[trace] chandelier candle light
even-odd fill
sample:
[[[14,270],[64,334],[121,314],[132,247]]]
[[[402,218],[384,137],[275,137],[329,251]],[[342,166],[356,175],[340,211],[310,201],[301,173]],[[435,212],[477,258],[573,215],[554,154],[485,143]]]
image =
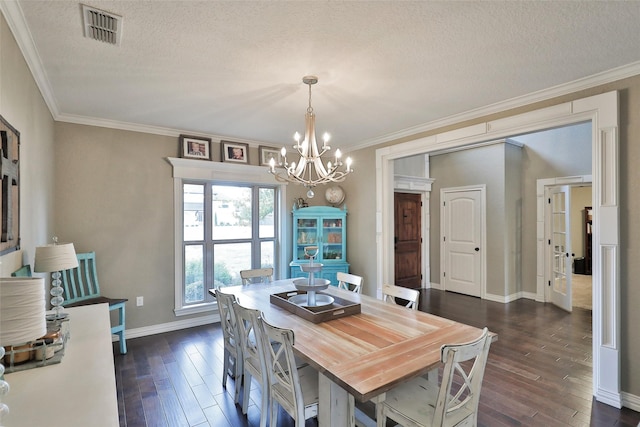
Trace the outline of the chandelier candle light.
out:
[[[332,182],[342,182],[349,173],[353,172],[351,165],[352,161],[349,156],[346,160],[344,170],[338,170],[343,164],[341,159],[342,155],[340,149],[335,150],[333,161],[323,162],[322,156],[332,149],[328,144],[330,137],[328,133],[324,133],[322,147],[320,151],[316,140],[315,129],[315,115],[311,103],[311,86],[319,81],[315,76],[305,76],[301,81],[309,86],[309,102],[305,118],[305,135],[303,141],[297,131],[294,136],[296,143],[293,147],[298,153],[300,157],[298,163],[294,162],[288,163],[286,155],[287,151],[284,146],[281,150],[283,161],[284,171],[276,171],[275,159],[271,159],[269,163],[269,172],[274,175],[278,182],[290,182],[302,185],[308,189],[307,197],[314,198],[313,187],[319,184],[324,184]]]

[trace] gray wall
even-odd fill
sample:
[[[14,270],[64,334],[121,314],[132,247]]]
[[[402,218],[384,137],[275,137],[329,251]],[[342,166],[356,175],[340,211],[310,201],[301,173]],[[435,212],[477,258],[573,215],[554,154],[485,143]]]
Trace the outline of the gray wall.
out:
[[[150,326],[172,317],[173,301],[173,273],[172,240],[173,226],[171,189],[159,188],[165,184],[171,187],[169,166],[162,163],[164,157],[177,155],[177,138],[157,137],[134,132],[112,131],[93,127],[58,124],[54,141],[53,122],[3,18],[0,22],[0,113],[22,132],[23,145],[29,144],[30,154],[23,151],[24,173],[22,199],[24,203],[21,215],[25,248],[32,263],[34,245],[44,243],[52,234],[54,220],[58,234],[76,236],[82,248],[101,248],[100,262],[105,294],[123,291],[125,296],[158,294],[137,313],[129,302],[131,327]],[[375,149],[485,121],[533,110],[613,90],[620,90],[620,172],[621,268],[620,299],[622,390],[640,397],[640,365],[636,363],[640,348],[640,339],[636,325],[640,324],[640,286],[636,279],[640,274],[640,264],[634,261],[640,258],[640,223],[636,220],[640,207],[640,195],[635,187],[640,180],[640,144],[635,143],[640,137],[640,75],[524,107],[433,130],[373,147],[363,148],[352,153],[355,171],[342,185],[346,192],[349,211],[347,256],[353,271],[365,277],[365,293],[373,294],[376,288]],[[82,218],[82,235],[74,230],[73,220],[53,211],[53,203],[57,197],[88,214],[97,222],[105,218],[106,225],[90,225]],[[535,272],[535,251],[525,254],[523,244],[523,267],[530,265]],[[72,202],[65,194],[76,192],[76,185],[87,199]],[[117,217],[125,222],[131,214],[133,222],[143,226],[138,229],[128,225],[115,226]],[[90,144],[102,157],[100,161],[94,155],[79,148],[81,144]],[[535,212],[535,204],[523,203],[523,216]],[[532,167],[531,159],[537,153],[530,153],[524,160],[525,167]],[[74,147],[89,155],[88,159],[73,154]],[[523,289],[535,290],[535,279],[532,284],[523,284]],[[123,253],[128,250],[136,260],[126,260]],[[71,211],[61,201],[56,204],[67,213]],[[140,224],[143,217],[158,224]],[[92,170],[82,165],[85,161],[96,167]],[[129,147],[139,142],[145,149]],[[69,144],[59,138],[73,137]],[[95,136],[102,146],[90,142]],[[75,177],[65,169],[76,171],[79,175]],[[57,144],[67,146],[58,153]],[[117,272],[103,275],[107,268]],[[115,176],[115,169],[123,176]],[[121,208],[120,203],[131,204]]]
[[[54,135],[54,122],[16,42],[3,16],[0,14],[0,114],[15,128],[20,132],[20,233],[22,252],[22,263],[33,263],[35,251],[35,247],[51,242],[52,237],[56,231],[53,226],[55,218],[54,167],[55,150]],[[12,264],[7,270],[14,271]]]
[[[486,188],[486,205],[487,209],[486,228],[486,248],[480,248],[486,252],[487,262],[487,293],[498,295],[505,295],[505,273],[506,269],[505,250],[505,243],[507,234],[505,226],[505,151],[504,142],[487,146],[440,155],[430,156],[430,177],[434,179],[430,201],[430,213],[431,281],[439,284],[441,273],[440,269],[441,203],[441,190],[446,188],[485,184]]]
[[[536,279],[536,258],[537,254],[536,237],[536,222],[537,214],[536,185],[538,179],[591,174],[592,153],[591,148],[591,123],[556,129],[510,138],[526,145],[523,149],[523,167],[522,171],[523,181],[522,225],[522,291],[535,294],[537,286]]]

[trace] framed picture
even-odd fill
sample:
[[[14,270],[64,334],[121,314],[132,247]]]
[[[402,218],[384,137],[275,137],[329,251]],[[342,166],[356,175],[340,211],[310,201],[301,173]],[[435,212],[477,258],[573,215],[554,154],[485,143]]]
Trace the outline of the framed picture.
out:
[[[209,138],[186,136],[188,135],[180,135],[180,156],[183,158],[206,160],[212,160],[211,153],[211,139]]]
[[[276,149],[272,147],[260,146],[259,149],[260,160],[259,164],[262,166],[268,166],[271,159],[275,159],[275,167],[282,167],[282,157],[280,149]]]
[[[223,162],[230,162],[243,163],[248,164],[249,149],[248,144],[244,143],[238,143],[226,141],[221,141],[221,158]]]

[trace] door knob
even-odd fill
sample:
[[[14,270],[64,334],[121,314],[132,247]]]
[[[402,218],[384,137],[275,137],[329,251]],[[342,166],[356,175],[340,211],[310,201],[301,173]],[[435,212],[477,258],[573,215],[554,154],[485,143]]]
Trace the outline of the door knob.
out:
[[[480,250],[479,247],[476,247],[474,250],[477,252]]]

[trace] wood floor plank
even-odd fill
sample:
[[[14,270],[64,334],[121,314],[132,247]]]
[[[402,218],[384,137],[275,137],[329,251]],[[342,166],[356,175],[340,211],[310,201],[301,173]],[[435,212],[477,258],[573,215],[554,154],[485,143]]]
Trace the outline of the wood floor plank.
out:
[[[478,427],[530,426],[575,427],[595,426],[636,427],[640,424],[640,413],[624,408],[619,410],[595,401],[592,395],[592,351],[591,310],[575,309],[571,315],[550,304],[543,304],[528,300],[519,300],[506,304],[498,303],[462,295],[434,290],[421,290],[420,310],[480,328],[486,326],[500,337],[491,346],[479,404]],[[223,344],[219,323],[128,340],[128,355],[119,355],[118,347],[114,346],[115,369],[121,427],[178,426],[203,427],[258,427],[260,415],[260,391],[254,382],[251,390],[248,415],[243,415],[240,407],[234,403],[235,381],[228,377],[226,391],[221,385]],[[293,427],[293,421],[284,411],[279,410],[278,427]],[[307,420],[306,427],[318,426],[316,420]],[[390,337],[369,337],[370,342]],[[368,334],[363,322],[362,336]]]

